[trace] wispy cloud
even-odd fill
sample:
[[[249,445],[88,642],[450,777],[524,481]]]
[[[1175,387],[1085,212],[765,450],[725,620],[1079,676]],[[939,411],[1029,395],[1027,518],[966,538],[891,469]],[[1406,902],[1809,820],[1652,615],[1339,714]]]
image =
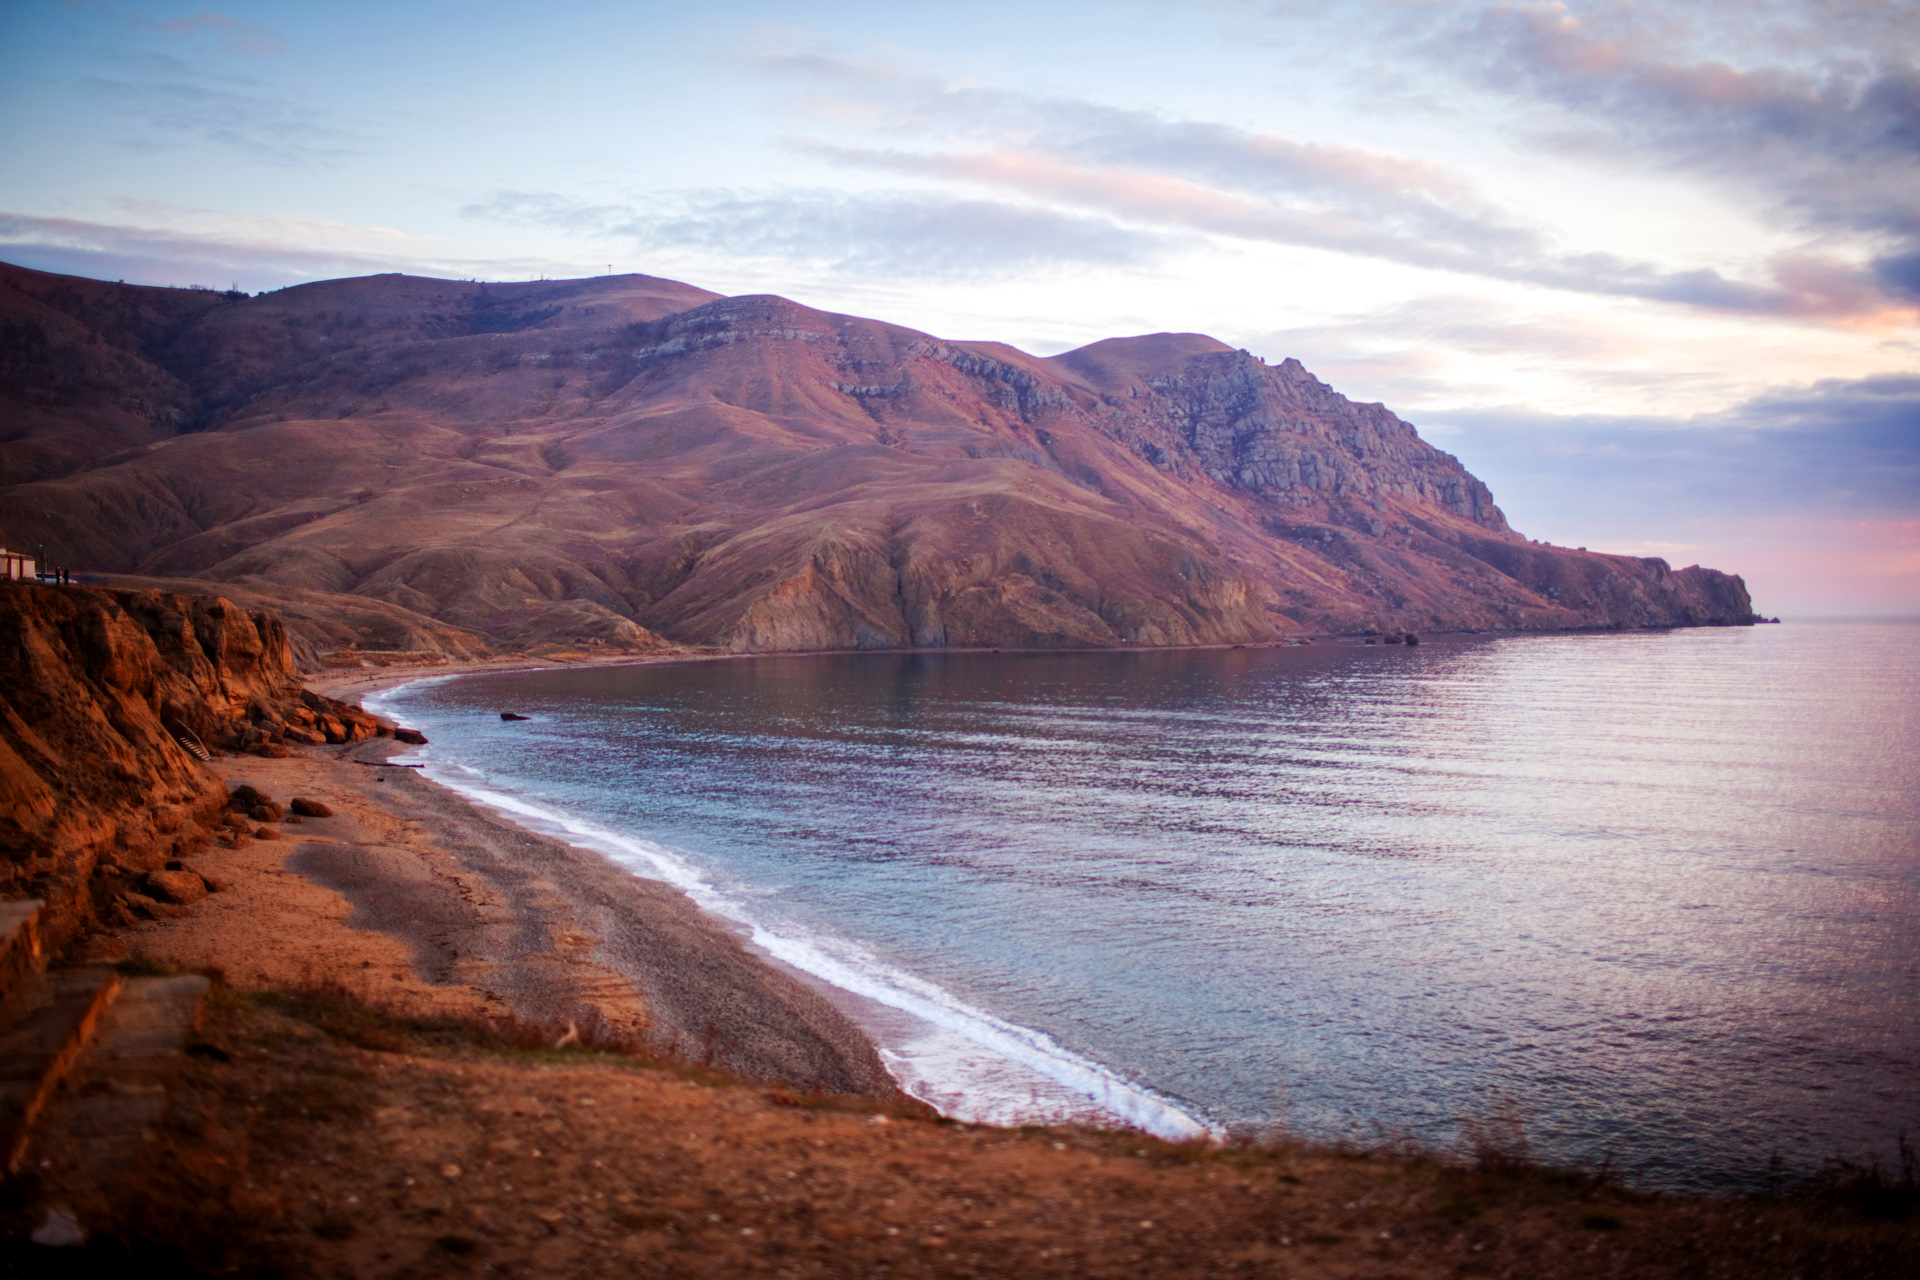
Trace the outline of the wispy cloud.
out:
[[[1575,152],[1605,145],[1624,156],[1715,182],[1761,201],[1761,212],[1776,222],[1873,255],[1863,267],[1854,256],[1804,254],[1778,264],[1783,283],[1845,311],[1870,306],[1876,293],[1910,304],[1920,300],[1920,73],[1915,61],[1920,22],[1912,5],[1819,0],[1683,8],[1605,1],[1581,4],[1503,4],[1476,9],[1449,22],[1431,43],[1436,56],[1486,88],[1558,107],[1564,114],[1556,144]]]
[[[1765,612],[1920,612],[1920,376],[1896,375],[1775,389],[1722,412],[1685,418],[1557,416],[1515,410],[1414,414],[1418,427],[1488,483],[1515,528],[1531,536],[1615,552],[1662,556],[1674,564],[1703,563],[1745,575],[1758,608]]]
[[[217,32],[227,36],[218,46],[222,52],[253,57],[276,57],[285,54],[287,46],[284,36],[274,29],[259,25],[244,25],[236,18],[215,12],[202,10],[189,17],[151,23],[154,28],[170,36],[183,37],[202,32]]]
[[[553,227],[576,234],[620,238],[644,250],[689,249],[803,262],[850,276],[955,280],[992,278],[1047,270],[1069,263],[1134,264],[1147,263],[1179,245],[1177,235],[1122,226],[1109,219],[998,201],[958,199],[929,193],[857,194],[807,189],[766,195],[692,191],[632,205],[579,202],[551,193],[505,192],[463,209],[468,216]]]
[[[1652,340],[1642,327],[1610,314],[1581,314],[1583,309],[1508,307],[1468,293],[1422,295],[1348,314],[1318,315],[1285,327],[1237,331],[1229,340],[1276,359],[1291,355],[1351,397],[1385,402],[1407,417],[1426,407],[1511,403],[1517,396],[1552,389],[1551,402],[1534,406],[1546,410],[1654,402],[1669,405],[1725,404],[1731,391],[1723,379],[1681,360],[1649,361]]]
[[[453,278],[524,278],[547,274],[587,273],[580,265],[545,259],[492,259],[478,261],[446,253],[440,246],[392,230],[278,218],[246,218],[196,211],[144,207],[133,210],[148,225],[116,224],[0,212],[0,260],[43,270],[155,284],[224,286],[233,281],[255,290],[318,279],[398,271]]]
[[[359,153],[365,141],[326,122],[327,113],[261,89],[234,88],[196,82],[186,75],[160,75],[138,78],[92,77],[87,87],[99,100],[117,109],[133,130],[140,146],[170,145],[185,141],[232,151],[251,160],[278,166],[303,166],[334,163]]]
[[[547,227],[574,234],[596,236],[616,234],[628,227],[638,215],[634,205],[627,203],[594,203],[558,192],[499,191],[484,200],[469,203],[459,210],[463,216],[524,226]]]
[[[1920,376],[1902,374],[1855,380],[1833,380],[1768,392],[1718,413],[1681,419],[1607,416],[1562,416],[1499,410],[1427,414],[1422,422],[1443,427],[1440,437],[1483,477],[1500,476],[1535,503],[1606,507],[1610,521],[1644,519],[1653,513],[1684,513],[1696,516],[1759,517],[1774,513],[1881,519],[1920,519]]]
[[[204,10],[186,18],[154,22],[154,28],[170,35],[187,35],[196,31],[208,29],[220,30],[231,29],[239,26],[236,19]]]
[[[1604,252],[1565,249],[1548,231],[1482,195],[1466,177],[1417,158],[1352,147],[1324,146],[1204,121],[1178,120],[1086,102],[947,83],[868,64],[811,56],[769,58],[769,67],[806,84],[812,106],[837,121],[859,121],[908,145],[853,147],[801,140],[794,147],[844,166],[974,186],[1154,230],[1301,246],[1572,292],[1637,298],[1740,313],[1848,318],[1881,313],[1898,302],[1881,271],[1807,252],[1758,265],[1751,279],[1733,279],[1708,266],[1676,269]],[[1920,258],[1910,272],[1920,283]]]

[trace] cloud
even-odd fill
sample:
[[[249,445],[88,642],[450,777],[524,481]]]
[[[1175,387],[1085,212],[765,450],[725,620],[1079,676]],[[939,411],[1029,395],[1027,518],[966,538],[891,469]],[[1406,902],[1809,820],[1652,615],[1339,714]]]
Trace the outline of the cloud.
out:
[[[142,145],[185,138],[239,153],[255,161],[291,167],[333,163],[357,155],[362,140],[322,122],[326,112],[270,94],[196,84],[183,79],[124,80],[95,77],[88,80],[88,90],[132,119],[143,135]]]
[[[628,204],[596,204],[552,192],[501,191],[483,201],[470,203],[459,210],[463,216],[528,226],[551,227],[568,233],[584,235],[607,235],[617,233],[637,217],[635,206]]]
[[[150,284],[223,287],[233,281],[252,291],[320,279],[398,271],[451,278],[513,279],[587,272],[577,264],[531,259],[497,259],[478,262],[445,254],[432,245],[390,230],[273,218],[235,218],[189,211],[171,211],[186,227],[160,228],[0,213],[0,260],[41,270]],[[140,209],[158,219],[168,211]]]
[[[1557,416],[1521,411],[1464,411],[1415,415],[1420,430],[1488,484],[1515,529],[1549,541],[1628,554],[1661,556],[1676,566],[1700,563],[1745,575],[1758,608],[1767,613],[1920,613],[1920,376],[1895,375],[1776,389],[1722,412],[1688,418]]]
[[[256,57],[277,57],[285,54],[287,46],[285,39],[281,34],[271,28],[256,26],[243,29],[221,47],[224,52]]]
[[[1293,356],[1350,397],[1384,402],[1406,416],[1427,405],[1498,404],[1512,401],[1522,388],[1556,387],[1563,399],[1540,408],[1565,408],[1654,397],[1667,402],[1684,394],[1690,403],[1725,403],[1730,389],[1717,378],[1671,362],[1649,364],[1646,326],[1557,308],[1510,307],[1471,294],[1428,294],[1349,314],[1315,315],[1284,328],[1242,329],[1218,336],[1275,360]]]
[[[154,28],[170,36],[183,37],[202,31],[214,31],[232,33],[219,46],[222,52],[252,57],[278,57],[286,52],[286,39],[274,29],[258,25],[242,26],[238,20],[230,16],[203,10],[189,17],[152,23]]]
[[[794,147],[842,166],[986,188],[1160,231],[1294,245],[1578,293],[1637,298],[1737,313],[1850,318],[1882,314],[1904,297],[1887,284],[1920,273],[1920,263],[1884,271],[1808,252],[1767,263],[1755,279],[1730,279],[1711,267],[1676,270],[1600,252],[1572,252],[1557,245],[1549,232],[1481,195],[1465,177],[1421,159],[1360,148],[1316,145],[1204,121],[1178,120],[1086,102],[947,83],[861,63],[811,56],[768,58],[769,67],[823,91],[808,102],[837,120],[858,120],[917,145],[859,148],[799,140]]]
[[[1124,227],[1110,220],[1000,202],[915,193],[850,194],[828,191],[799,191],[766,196],[694,191],[635,205],[590,204],[547,193],[503,193],[462,210],[470,216],[555,227],[576,234],[628,239],[644,250],[690,249],[813,263],[843,275],[888,278],[982,279],[1043,271],[1069,264],[1136,265],[1150,262],[1179,245],[1176,236]]]
[[[762,256],[791,257],[824,262],[835,270],[853,275],[973,278],[1004,276],[1068,264],[1135,265],[1150,261],[1173,245],[1171,237],[1122,227],[1111,221],[989,201],[916,196],[847,196],[830,193],[808,193],[792,196],[709,201],[683,215],[634,224],[631,231],[642,243],[662,247],[728,250]]]
[[[1559,140],[1569,149],[1597,145],[1760,198],[1773,221],[1816,235],[1839,237],[1878,256],[1872,264],[1813,292],[1849,297],[1857,307],[1876,290],[1908,303],[1920,300],[1915,264],[1920,258],[1920,70],[1914,63],[1920,23],[1912,6],[1808,0],[1749,6],[1704,5],[1697,12],[1629,3],[1503,4],[1481,8],[1453,20],[1431,44],[1434,56],[1474,77],[1482,87],[1557,107],[1576,123]]]
[[[1525,495],[1528,503],[1585,509],[1618,527],[1677,512],[1700,516],[1757,517],[1774,514],[1879,520],[1920,518],[1920,376],[1901,374],[1773,390],[1718,413],[1682,419],[1549,415],[1516,410],[1437,412],[1421,420],[1500,494],[1502,486]]]
[[[1043,154],[1008,152],[958,155],[807,146],[808,150],[839,163],[880,171],[966,181],[1158,228],[1335,251],[1418,267],[1593,294],[1632,297],[1747,313],[1829,315],[1879,309],[1878,294],[1852,274],[1813,260],[1783,264],[1770,285],[1729,280],[1713,270],[1669,271],[1602,253],[1556,254],[1539,231],[1474,211],[1382,190],[1374,177],[1343,189],[1325,179],[1293,199],[1256,198],[1139,167],[1092,168]]]
[[[187,18],[163,21],[154,24],[155,28],[170,35],[186,35],[202,29],[226,30],[238,27],[237,19],[208,11],[201,11]]]

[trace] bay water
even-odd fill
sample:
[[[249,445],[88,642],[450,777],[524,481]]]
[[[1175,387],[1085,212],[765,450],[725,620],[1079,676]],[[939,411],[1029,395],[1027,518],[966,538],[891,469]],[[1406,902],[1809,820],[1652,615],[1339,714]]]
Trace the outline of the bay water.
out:
[[[902,1085],[953,1115],[986,1120],[1117,1120],[1168,1136],[1244,1131],[1451,1149],[1475,1132],[1522,1136],[1539,1159],[1611,1167],[1637,1186],[1725,1192],[1811,1172],[1832,1158],[1894,1166],[1902,1130],[1920,1139],[1920,625],[1855,622],[1646,633],[1434,638],[1416,647],[1330,643],[1290,648],[1037,654],[940,653],[766,657],[422,680],[367,700],[431,737],[413,760],[468,796],[684,889],[776,958],[827,984],[872,1034]]]

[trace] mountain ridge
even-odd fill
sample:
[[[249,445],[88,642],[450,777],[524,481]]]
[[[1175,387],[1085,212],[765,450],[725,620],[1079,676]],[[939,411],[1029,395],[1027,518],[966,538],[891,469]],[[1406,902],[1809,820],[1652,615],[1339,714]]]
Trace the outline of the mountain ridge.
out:
[[[12,426],[0,440],[0,538],[99,570],[197,582],[356,608],[362,647],[444,649],[565,641],[653,647],[666,640],[745,651],[896,647],[1058,647],[1268,642],[1303,633],[1739,624],[1752,618],[1743,582],[1718,571],[1547,547],[1513,533],[1485,485],[1383,405],[1351,402],[1291,359],[1273,365],[1200,334],[1155,334],[1105,340],[1045,359],[996,342],[951,341],[877,320],[818,311],[770,294],[730,297],[646,275],[496,285],[392,275],[318,282],[255,297],[113,284],[0,266],[0,401]]]

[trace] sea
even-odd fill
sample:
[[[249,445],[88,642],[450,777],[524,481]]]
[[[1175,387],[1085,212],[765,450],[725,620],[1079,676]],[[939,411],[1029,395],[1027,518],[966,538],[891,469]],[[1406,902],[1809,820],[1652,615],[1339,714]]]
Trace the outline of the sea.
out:
[[[773,958],[821,983],[870,1033],[902,1087],[958,1118],[999,1123],[1078,1121],[1126,1125],[1169,1138],[1283,1138],[1461,1154],[1484,1144],[1658,1189],[1725,1194],[1810,1177],[1838,1162],[1897,1170],[1903,1137],[1920,1142],[1920,624],[1792,621],[1762,627],[1595,634],[1426,637],[1417,647],[1349,642],[1204,650],[776,656],[423,679],[368,700],[431,738],[411,760],[477,802],[682,889]]]

